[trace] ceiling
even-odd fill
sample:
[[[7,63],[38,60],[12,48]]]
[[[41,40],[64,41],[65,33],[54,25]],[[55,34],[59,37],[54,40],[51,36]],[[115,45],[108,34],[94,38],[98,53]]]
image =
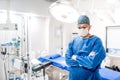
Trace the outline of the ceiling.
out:
[[[97,17],[101,19],[99,20],[105,20],[109,19],[112,21],[110,22],[116,23],[120,23],[120,14],[119,16],[120,12],[120,0],[66,0],[68,1],[70,1],[72,5],[79,13],[79,14],[84,13],[91,15],[97,16]],[[10,0],[10,10],[22,12],[28,12],[35,13],[47,16],[49,15],[49,10],[48,12],[49,7],[52,3],[56,1],[57,0]],[[6,9],[7,7],[7,0],[0,0],[0,9]],[[65,1],[65,0],[58,0],[61,1]]]

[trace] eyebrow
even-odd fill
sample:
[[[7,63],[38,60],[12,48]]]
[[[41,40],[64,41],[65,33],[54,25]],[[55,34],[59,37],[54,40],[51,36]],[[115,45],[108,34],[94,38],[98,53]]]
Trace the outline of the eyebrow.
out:
[[[84,28],[84,29],[88,27],[83,27],[85,26],[81,27],[78,27],[79,29]]]

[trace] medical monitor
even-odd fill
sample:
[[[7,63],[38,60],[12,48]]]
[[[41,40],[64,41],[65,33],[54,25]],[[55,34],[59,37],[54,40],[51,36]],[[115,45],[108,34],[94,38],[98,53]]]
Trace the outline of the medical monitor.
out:
[[[107,26],[106,29],[106,52],[109,54],[111,54],[115,55],[120,56],[120,26]]]

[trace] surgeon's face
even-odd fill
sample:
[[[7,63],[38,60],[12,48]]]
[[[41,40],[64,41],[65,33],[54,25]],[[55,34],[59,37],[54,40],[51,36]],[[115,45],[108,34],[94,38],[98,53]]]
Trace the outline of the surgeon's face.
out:
[[[90,26],[91,25],[85,24],[79,24],[78,27],[80,36],[83,37],[87,36],[89,34]]]

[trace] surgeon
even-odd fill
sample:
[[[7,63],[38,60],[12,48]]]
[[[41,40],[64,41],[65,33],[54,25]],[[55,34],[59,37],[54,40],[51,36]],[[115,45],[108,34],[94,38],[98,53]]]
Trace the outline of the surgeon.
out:
[[[89,32],[91,28],[89,17],[85,15],[81,15],[78,20],[78,26],[77,24],[79,31],[79,36],[76,37],[72,40],[70,42],[68,46],[68,48],[66,52],[65,57],[66,62],[69,67],[69,80],[101,80],[101,77],[99,73],[100,66],[106,55],[106,53],[100,38],[96,36],[89,33]]]

